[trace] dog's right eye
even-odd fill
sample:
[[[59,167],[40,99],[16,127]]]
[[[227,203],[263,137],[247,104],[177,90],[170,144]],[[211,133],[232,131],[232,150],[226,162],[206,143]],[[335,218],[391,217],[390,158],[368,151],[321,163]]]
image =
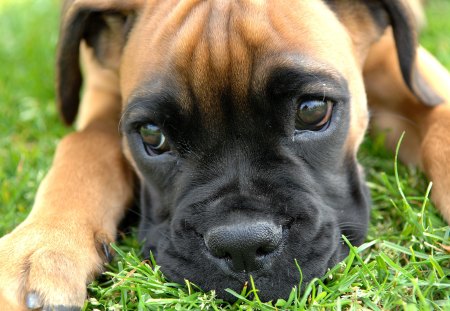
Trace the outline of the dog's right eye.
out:
[[[142,125],[139,129],[140,135],[148,153],[153,156],[161,154],[169,150],[169,145],[164,135],[159,127],[150,123]]]
[[[332,112],[333,106],[333,102],[329,100],[307,100],[302,102],[298,105],[295,124],[296,130],[302,131],[307,130],[312,131],[316,131],[320,130],[325,127],[330,120]]]

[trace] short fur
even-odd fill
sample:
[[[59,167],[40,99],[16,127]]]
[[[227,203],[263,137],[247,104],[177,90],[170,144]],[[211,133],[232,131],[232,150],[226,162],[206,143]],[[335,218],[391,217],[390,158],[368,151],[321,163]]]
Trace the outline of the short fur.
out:
[[[301,264],[304,284],[347,256],[348,250],[341,240],[342,233],[357,245],[364,241],[368,223],[370,199],[356,155],[369,121],[367,100],[377,115],[394,113],[414,122],[416,127],[388,118],[374,118],[374,127],[381,130],[389,128],[388,144],[392,149],[400,131],[408,129],[401,160],[420,165],[434,184],[432,197],[446,220],[450,222],[449,165],[450,75],[433,57],[417,45],[413,17],[405,1],[379,0],[364,1],[342,0],[291,1],[287,0],[186,1],[164,0],[141,1],[65,0],[58,51],[57,92],[61,114],[66,123],[73,123],[78,112],[78,131],[65,138],[58,147],[52,167],[39,189],[33,209],[26,221],[0,240],[0,260],[5,266],[0,272],[0,303],[12,310],[36,307],[81,307],[86,296],[85,284],[102,270],[102,264],[110,258],[108,243],[114,240],[117,225],[131,201],[134,188],[139,187],[142,215],[139,238],[145,242],[144,255],[153,250],[167,277],[179,281],[187,278],[206,289],[216,289],[226,299],[225,287],[239,291],[251,273],[264,300],[284,297],[299,280],[294,258]],[[206,245],[211,232],[219,232],[222,225],[269,223],[281,228],[281,241],[276,250],[257,257],[258,265],[251,271],[232,271],[225,258],[214,255]],[[335,102],[329,127],[320,132],[295,132],[294,117],[298,102],[305,98],[325,98]],[[159,125],[169,141],[172,152],[150,157],[143,145],[138,127],[149,122]],[[79,93],[83,78],[85,89],[79,110]]]

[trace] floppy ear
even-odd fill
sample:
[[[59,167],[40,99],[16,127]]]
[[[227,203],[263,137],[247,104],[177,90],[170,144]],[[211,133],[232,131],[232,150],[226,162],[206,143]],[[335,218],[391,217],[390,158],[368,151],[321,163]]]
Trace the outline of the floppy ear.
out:
[[[416,60],[418,45],[417,31],[420,17],[414,16],[412,11],[408,5],[404,0],[365,0],[361,1],[347,0],[326,0],[327,2],[337,14],[342,23],[347,27],[354,37],[358,37],[357,41],[364,41],[361,37],[367,37],[364,43],[369,46],[381,38],[387,28],[391,26],[396,47],[398,60],[404,82],[415,96],[424,104],[430,106],[436,106],[444,101],[430,86],[420,72]],[[368,18],[372,20],[367,24],[361,23]]]
[[[77,115],[80,98],[80,91],[82,84],[82,77],[80,67],[80,45],[82,40],[93,49],[95,57],[102,66],[109,69],[117,70],[120,60],[120,55],[138,8],[141,4],[141,0],[70,0],[64,2],[62,9],[59,42],[57,47],[56,84],[57,103],[60,114],[65,123],[69,125],[73,123]]]
[[[430,106],[434,106],[444,102],[443,100],[431,87],[420,72],[416,61],[418,45],[417,30],[417,25],[414,20],[411,10],[407,7],[403,1],[381,0],[382,3],[389,16],[389,22],[392,27],[401,71],[404,80],[406,84],[415,96],[424,104]]]

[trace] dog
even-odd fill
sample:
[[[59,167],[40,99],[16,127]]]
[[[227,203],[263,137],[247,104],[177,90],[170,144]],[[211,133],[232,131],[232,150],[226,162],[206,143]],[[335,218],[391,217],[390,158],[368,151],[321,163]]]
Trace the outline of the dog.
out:
[[[39,187],[33,208],[28,218],[13,231],[0,240],[0,301],[6,310],[43,309],[79,310],[86,297],[86,284],[98,274],[111,256],[109,245],[115,238],[118,224],[132,200],[135,189],[139,189],[142,214],[139,237],[144,243],[144,254],[153,251],[166,276],[175,281],[188,279],[206,289],[216,289],[219,296],[227,298],[224,288],[239,290],[251,274],[263,300],[285,297],[299,281],[295,258],[302,270],[304,283],[321,276],[349,253],[340,236],[346,235],[355,246],[364,242],[369,219],[370,198],[356,154],[369,122],[368,104],[380,117],[373,121],[375,130],[388,130],[387,144],[393,148],[401,131],[407,130],[400,157],[404,162],[420,166],[434,183],[432,198],[446,220],[450,221],[449,171],[450,75],[430,54],[417,44],[415,23],[407,3],[400,0],[357,1],[353,0],[278,1],[262,0],[209,1],[135,0],[69,0],[64,2],[57,57],[57,99],[63,120],[70,125],[77,119],[78,131],[65,137],[58,146],[52,167]],[[85,91],[81,100],[79,94],[82,83]],[[402,120],[388,116],[401,115]]]

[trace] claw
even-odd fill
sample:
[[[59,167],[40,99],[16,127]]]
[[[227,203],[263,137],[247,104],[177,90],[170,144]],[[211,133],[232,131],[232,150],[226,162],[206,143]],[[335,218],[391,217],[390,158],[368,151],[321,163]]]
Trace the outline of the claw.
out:
[[[102,242],[102,249],[109,264],[113,259],[113,256],[110,251],[110,248],[108,244],[104,242]]]
[[[100,233],[96,233],[95,236],[95,245],[98,253],[106,262],[104,263],[110,263],[112,260],[114,255],[109,245],[109,241],[112,241],[104,234]]]
[[[38,309],[43,307],[43,304],[39,295],[35,292],[31,292],[27,294],[25,301],[27,308],[33,310]]]

